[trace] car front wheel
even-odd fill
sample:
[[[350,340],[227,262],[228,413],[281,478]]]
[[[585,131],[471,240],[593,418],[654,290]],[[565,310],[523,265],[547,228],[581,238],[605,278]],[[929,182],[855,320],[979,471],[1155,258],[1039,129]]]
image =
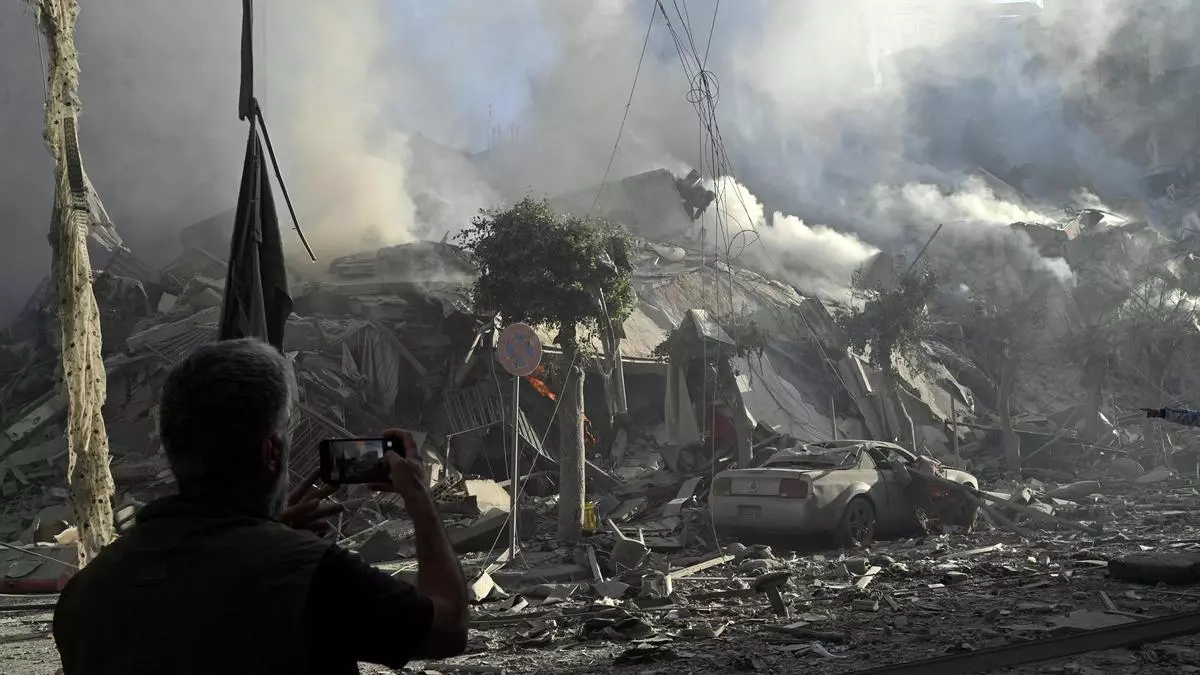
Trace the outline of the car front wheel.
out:
[[[859,496],[850,500],[844,513],[836,533],[839,545],[848,548],[856,548],[868,546],[873,542],[876,529],[876,517],[874,507],[867,498]]]

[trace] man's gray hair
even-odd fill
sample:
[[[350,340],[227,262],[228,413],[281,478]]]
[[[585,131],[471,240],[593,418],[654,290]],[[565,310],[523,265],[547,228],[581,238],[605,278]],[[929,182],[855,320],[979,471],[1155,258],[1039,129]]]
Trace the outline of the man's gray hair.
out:
[[[255,339],[241,339],[206,345],[196,350],[173,369],[163,386],[159,414],[160,438],[181,491],[196,491],[240,489],[250,480],[257,480],[262,474],[261,448],[263,439],[274,434],[285,436],[290,404],[288,378],[290,365],[284,356],[272,346]]]

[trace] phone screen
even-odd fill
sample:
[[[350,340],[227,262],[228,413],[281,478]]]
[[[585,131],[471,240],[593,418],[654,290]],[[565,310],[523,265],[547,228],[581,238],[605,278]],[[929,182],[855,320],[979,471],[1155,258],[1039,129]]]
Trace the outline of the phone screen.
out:
[[[386,452],[396,450],[396,440],[388,438],[323,439],[320,445],[322,479],[330,484],[386,482],[388,478],[388,467],[383,457]]]

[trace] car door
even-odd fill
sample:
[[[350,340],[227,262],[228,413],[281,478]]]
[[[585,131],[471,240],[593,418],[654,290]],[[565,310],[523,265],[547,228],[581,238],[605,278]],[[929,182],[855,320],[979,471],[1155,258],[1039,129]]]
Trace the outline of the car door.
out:
[[[893,452],[887,446],[870,446],[867,453],[876,465],[880,486],[880,492],[886,496],[883,502],[877,501],[876,504],[886,504],[886,507],[877,508],[877,519],[881,529],[894,530],[905,528],[912,516],[912,511],[906,491],[910,478],[905,468],[906,464],[903,455]]]
[[[858,453],[855,480],[869,485],[868,494],[875,506],[877,529],[888,529],[890,517],[892,497],[890,493],[890,487],[879,464],[874,458],[869,448],[863,448]]]

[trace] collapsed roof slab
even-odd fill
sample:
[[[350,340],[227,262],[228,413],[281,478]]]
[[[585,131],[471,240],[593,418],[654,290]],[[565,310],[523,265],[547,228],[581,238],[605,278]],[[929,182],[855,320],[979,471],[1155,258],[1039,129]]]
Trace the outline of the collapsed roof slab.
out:
[[[549,201],[555,210],[579,217],[599,217],[626,226],[636,234],[653,238],[678,236],[687,232],[712,201],[712,193],[701,185],[698,174],[679,180],[667,169],[658,169],[627,177],[621,180],[554,197]]]

